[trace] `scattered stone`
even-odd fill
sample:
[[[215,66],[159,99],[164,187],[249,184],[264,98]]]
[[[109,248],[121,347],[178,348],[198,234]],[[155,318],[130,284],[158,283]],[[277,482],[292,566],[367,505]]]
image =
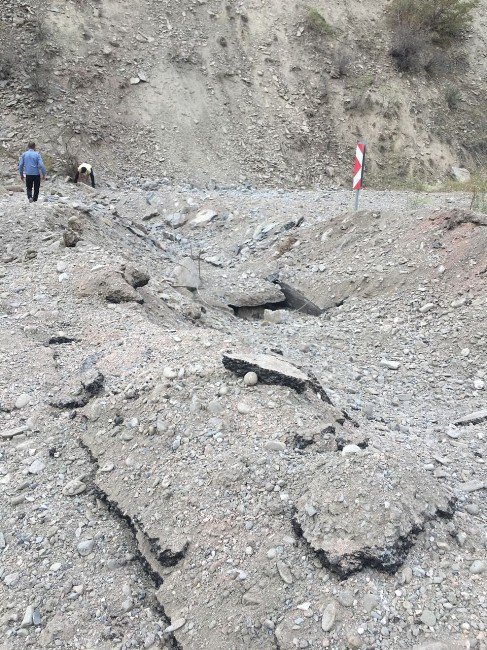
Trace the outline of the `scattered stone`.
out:
[[[254,372],[249,372],[245,374],[244,378],[244,382],[246,386],[255,386],[258,382],[258,377],[256,373]]]
[[[471,180],[471,176],[470,172],[466,169],[461,167],[453,166],[451,170],[452,177],[459,183],[466,183]]]
[[[15,402],[15,408],[20,409],[21,409],[30,404],[31,400],[31,396],[27,394],[24,393],[19,396]]]
[[[283,562],[278,560],[277,565],[278,572],[281,578],[286,584],[290,585],[293,583],[293,579],[292,574],[289,567]]]
[[[38,474],[42,472],[45,468],[45,463],[40,460],[41,459],[37,459],[33,461],[29,467],[28,472],[31,474]]]
[[[213,210],[209,209],[200,210],[190,222],[191,227],[200,227],[204,226],[208,224],[215,219],[219,214]]]
[[[31,605],[29,605],[26,609],[20,626],[22,629],[27,628],[33,625],[33,618],[34,610],[35,608]]]
[[[178,618],[173,621],[170,626],[167,627],[164,631],[165,635],[166,634],[172,633],[180,629],[184,626],[186,622],[186,618]]]
[[[67,496],[75,496],[80,494],[86,491],[87,487],[85,483],[78,479],[73,479],[67,483],[63,489],[63,494]]]
[[[265,448],[269,451],[283,451],[286,449],[286,445],[283,443],[279,441],[275,440],[270,440],[265,443]]]
[[[335,602],[330,602],[326,607],[323,612],[321,623],[322,630],[325,632],[330,632],[334,626],[337,612],[337,607]]]
[[[431,610],[425,609],[422,613],[420,619],[423,623],[429,627],[434,627],[436,624],[437,620],[435,615]]]
[[[475,560],[470,567],[470,573],[477,575],[484,573],[487,571],[487,562],[485,561],[479,560]]]
[[[400,367],[401,365],[399,362],[385,359],[382,359],[380,363],[381,366],[387,368],[391,370],[397,371]]]
[[[487,408],[473,413],[468,414],[456,420],[454,423],[455,426],[460,426],[475,425],[480,424],[487,421]]]
[[[79,554],[83,557],[89,555],[92,551],[94,547],[95,543],[94,539],[89,539],[85,540],[82,540],[82,541],[78,543],[77,548]]]

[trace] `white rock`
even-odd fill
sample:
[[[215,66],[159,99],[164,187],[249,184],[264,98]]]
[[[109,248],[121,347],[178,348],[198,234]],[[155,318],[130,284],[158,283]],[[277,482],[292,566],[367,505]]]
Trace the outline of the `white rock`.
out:
[[[37,459],[33,461],[29,467],[28,472],[31,474],[38,474],[44,470],[45,466],[45,464],[39,459]]]
[[[283,443],[279,441],[275,440],[270,440],[265,443],[265,449],[269,451],[283,451],[286,449],[286,445]]]
[[[483,390],[485,387],[485,383],[482,379],[478,378],[476,378],[473,383],[476,390]]]
[[[63,489],[63,494],[69,496],[74,496],[83,493],[87,488],[85,483],[78,479],[73,479],[67,483]]]
[[[362,449],[358,446],[353,444],[348,444],[350,445],[345,445],[342,451],[342,455],[353,454],[361,453]]]
[[[470,172],[466,169],[461,167],[453,166],[451,170],[452,177],[457,181],[461,183],[465,183],[470,181],[471,177]]]
[[[329,632],[333,627],[335,622],[336,614],[336,602],[331,602],[333,603],[328,604],[323,613],[322,618],[322,630],[325,632]]]
[[[170,626],[167,627],[164,631],[164,633],[169,633],[178,630],[184,626],[186,622],[186,618],[179,618],[181,619],[176,619],[172,622]]]
[[[163,376],[167,379],[175,379],[177,376],[177,372],[173,369],[169,367],[165,367],[163,371]]]
[[[241,414],[246,414],[250,413],[250,406],[243,402],[240,402],[237,406],[237,411]]]
[[[191,220],[190,225],[193,227],[198,227],[203,226],[209,223],[218,216],[218,213],[213,210],[209,209],[203,209],[198,212],[195,217]]]
[[[15,403],[15,408],[20,409],[28,405],[31,401],[31,396],[25,393],[20,395],[17,399]]]
[[[434,303],[427,303],[418,310],[422,313],[426,313],[430,311],[435,307]]]
[[[245,385],[250,386],[255,386],[258,382],[258,377],[256,373],[254,372],[247,372],[244,377],[244,381]]]
[[[32,618],[34,613],[34,608],[31,604],[26,608],[25,613],[23,619],[21,623],[21,628],[26,628],[32,626],[33,622]]]
[[[395,371],[399,369],[401,365],[399,362],[385,359],[382,359],[380,363],[381,366]]]

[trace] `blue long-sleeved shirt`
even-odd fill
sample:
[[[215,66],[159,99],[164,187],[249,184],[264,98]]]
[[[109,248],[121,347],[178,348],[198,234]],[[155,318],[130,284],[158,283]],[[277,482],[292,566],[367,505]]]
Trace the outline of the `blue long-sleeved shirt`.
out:
[[[20,175],[40,175],[41,171],[44,176],[47,174],[41,155],[33,149],[30,149],[23,153],[20,159],[18,170]]]

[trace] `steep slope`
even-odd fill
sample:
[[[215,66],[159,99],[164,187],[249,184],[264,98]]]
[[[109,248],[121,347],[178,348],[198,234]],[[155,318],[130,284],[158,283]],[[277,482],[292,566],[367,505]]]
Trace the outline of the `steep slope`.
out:
[[[303,185],[349,183],[350,161],[357,138],[369,141],[369,181],[386,184],[408,177],[432,180],[442,177],[457,162],[473,169],[486,164],[485,84],[486,2],[482,0],[471,37],[457,47],[464,49],[469,63],[452,68],[446,59],[429,74],[401,75],[388,53],[392,39],[384,15],[385,2],[378,0],[317,2],[309,3],[274,0],[227,3],[217,0],[165,0],[77,2],[28,2],[21,4],[2,0],[1,30],[4,79],[0,80],[1,128],[6,163],[15,160],[27,137],[35,137],[49,156],[52,169],[57,170],[67,150],[94,162],[106,181],[114,174],[172,177],[203,183],[210,182]],[[309,14],[318,9],[331,27],[330,34],[313,26]],[[449,109],[446,95],[453,92],[456,106]]]

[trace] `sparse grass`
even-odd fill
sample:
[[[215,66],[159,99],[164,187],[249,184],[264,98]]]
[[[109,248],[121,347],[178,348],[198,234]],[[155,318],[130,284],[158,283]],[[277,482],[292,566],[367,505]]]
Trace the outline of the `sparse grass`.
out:
[[[405,72],[413,72],[422,68],[433,74],[449,71],[450,59],[444,52],[455,42],[464,37],[471,27],[473,16],[473,11],[479,4],[479,0],[393,0],[387,11],[389,24],[393,32],[390,54],[395,60],[399,70]]]
[[[324,36],[333,36],[335,32],[333,28],[327,21],[318,9],[312,7],[308,7],[307,12],[306,23],[309,29],[313,30],[319,33]]]
[[[44,103],[50,95],[50,87],[49,76],[47,67],[38,61],[35,61],[29,70],[30,76],[30,87],[35,99],[38,103]]]
[[[7,80],[13,75],[14,71],[14,58],[12,54],[7,53],[0,55],[0,81]]]
[[[335,56],[333,63],[333,71],[335,77],[340,78],[348,75],[350,68],[352,60],[350,53],[346,51],[343,51]]]
[[[457,86],[451,84],[446,87],[444,93],[445,99],[448,106],[451,111],[453,111],[457,109],[461,101],[462,97],[461,92]]]
[[[393,28],[406,26],[417,33],[422,32],[429,35],[433,42],[443,46],[449,45],[453,41],[463,37],[471,27],[473,16],[472,11],[479,6],[479,0],[393,0],[388,9],[389,21]]]

